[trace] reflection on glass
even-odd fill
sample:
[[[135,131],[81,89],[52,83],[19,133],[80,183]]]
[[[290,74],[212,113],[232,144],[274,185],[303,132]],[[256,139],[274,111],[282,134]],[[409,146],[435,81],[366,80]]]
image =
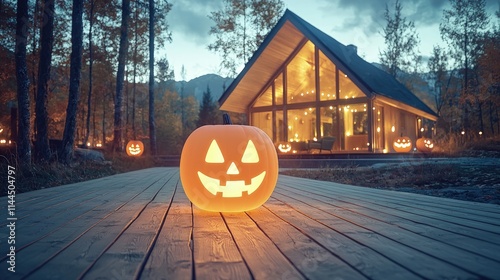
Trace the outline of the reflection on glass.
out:
[[[335,66],[332,61],[325,56],[320,50],[319,53],[319,61],[320,69],[319,67],[320,94],[320,100],[323,101],[328,100],[332,100],[336,99],[336,80]]]
[[[351,80],[348,76],[341,71],[339,69],[339,98],[341,99],[345,99],[361,97],[367,97],[363,93]]]
[[[281,73],[275,80],[275,101],[276,105],[282,105],[283,103],[283,89],[284,91],[283,82],[283,74]]]
[[[271,106],[272,104],[272,86],[269,86],[265,92],[258,98],[255,104],[255,107],[267,106]]]
[[[317,137],[316,128],[316,112],[315,108],[303,108],[305,109],[288,110],[287,119],[288,117],[288,141],[293,142],[303,142],[313,140]]]
[[[272,126],[272,112],[268,111],[270,112],[263,112],[253,113],[252,116],[252,121],[253,125],[258,127],[264,131],[270,138],[271,139],[273,139]]]
[[[312,42],[308,41],[288,65],[287,68],[287,103],[299,103],[315,101],[316,100],[315,87],[315,72],[314,57],[315,49]]]
[[[369,145],[368,140],[368,112],[367,103],[361,104],[354,104],[346,105],[340,108],[341,114],[343,118],[344,137],[345,145],[345,150],[350,151],[368,150]]]

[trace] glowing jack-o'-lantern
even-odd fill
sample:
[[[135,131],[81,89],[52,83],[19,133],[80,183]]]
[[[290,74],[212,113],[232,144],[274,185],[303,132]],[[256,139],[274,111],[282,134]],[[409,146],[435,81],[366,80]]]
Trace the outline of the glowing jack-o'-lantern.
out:
[[[434,144],[432,140],[428,138],[423,138],[425,137],[417,139],[416,144],[416,146],[417,150],[424,153],[428,153],[432,151],[434,147]]]
[[[142,141],[134,140],[132,140],[128,142],[126,146],[126,151],[127,155],[134,157],[137,157],[142,155],[144,151],[144,145]]]
[[[412,143],[410,138],[401,136],[402,137],[397,137],[393,143],[393,147],[396,152],[410,152],[412,147]]]
[[[282,143],[278,144],[278,150],[282,153],[287,153],[291,151],[291,147],[292,148],[290,143],[284,142],[286,143]]]
[[[206,125],[195,130],[188,138],[183,147],[180,160],[180,177],[185,193],[192,203],[204,210],[220,212],[237,212],[255,209],[264,203],[271,195],[275,187],[278,174],[278,162],[276,150],[271,140],[261,129],[252,126],[232,125]]]

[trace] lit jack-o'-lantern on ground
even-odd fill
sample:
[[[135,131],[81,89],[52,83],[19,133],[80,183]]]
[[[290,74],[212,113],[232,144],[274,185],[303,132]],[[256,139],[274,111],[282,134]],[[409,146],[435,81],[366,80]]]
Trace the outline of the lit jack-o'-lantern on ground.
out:
[[[425,138],[424,137],[422,138],[417,139],[416,143],[416,147],[418,151],[425,153],[431,153],[434,147],[434,144],[432,140],[433,139]]]
[[[291,144],[287,142],[283,142],[283,143],[278,144],[278,150],[282,153],[286,153],[290,152],[292,147],[291,148]]]
[[[134,140],[132,140],[128,142],[126,146],[126,151],[127,155],[134,157],[137,157],[142,155],[144,151],[144,145],[142,141]]]
[[[207,125],[196,129],[187,139],[182,150],[180,161],[180,177],[185,193],[192,203],[204,210],[220,212],[237,212],[255,209],[264,203],[271,195],[275,187],[278,175],[278,162],[276,150],[271,140],[261,129],[252,126],[232,125]]]
[[[410,138],[401,136],[402,137],[397,137],[393,143],[393,147],[396,152],[410,152],[412,147],[412,143]]]

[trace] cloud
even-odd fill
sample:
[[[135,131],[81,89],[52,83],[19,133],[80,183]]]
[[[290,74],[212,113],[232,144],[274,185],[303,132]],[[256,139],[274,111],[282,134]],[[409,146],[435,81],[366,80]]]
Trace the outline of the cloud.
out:
[[[381,1],[351,0],[324,0],[323,9],[323,15],[335,18],[335,14],[344,19],[336,25],[335,30],[349,30],[353,28],[361,28],[367,37],[378,32],[385,26],[384,12],[387,4],[391,14],[394,10],[395,0]],[[409,1],[400,1],[402,8],[402,14],[407,20],[415,22],[416,28],[439,24],[441,20],[442,10],[447,5],[449,0],[411,0]]]
[[[220,9],[220,0],[208,0],[204,1],[194,0],[178,0],[176,1],[172,1],[173,7],[168,16],[169,24],[173,34],[173,40],[175,40],[175,34],[182,34],[187,37],[187,36],[197,44],[206,44],[209,39],[209,35],[208,33],[213,23],[208,17],[211,12]]]

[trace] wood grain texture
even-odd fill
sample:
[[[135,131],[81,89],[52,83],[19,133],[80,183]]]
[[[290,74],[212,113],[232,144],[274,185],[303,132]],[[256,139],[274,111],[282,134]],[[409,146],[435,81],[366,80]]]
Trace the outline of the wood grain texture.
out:
[[[151,168],[89,181],[18,195],[16,206],[19,214],[16,226],[16,274],[7,272],[7,256],[3,242],[0,258],[0,279],[440,279],[497,279],[500,274],[500,206],[447,199],[390,191],[365,188],[285,176],[280,176],[274,193],[262,207],[245,213],[219,213],[202,211],[191,204],[184,192],[180,181],[178,168]],[[1,217],[0,240],[5,240],[8,236],[5,203],[0,207],[3,212]]]

